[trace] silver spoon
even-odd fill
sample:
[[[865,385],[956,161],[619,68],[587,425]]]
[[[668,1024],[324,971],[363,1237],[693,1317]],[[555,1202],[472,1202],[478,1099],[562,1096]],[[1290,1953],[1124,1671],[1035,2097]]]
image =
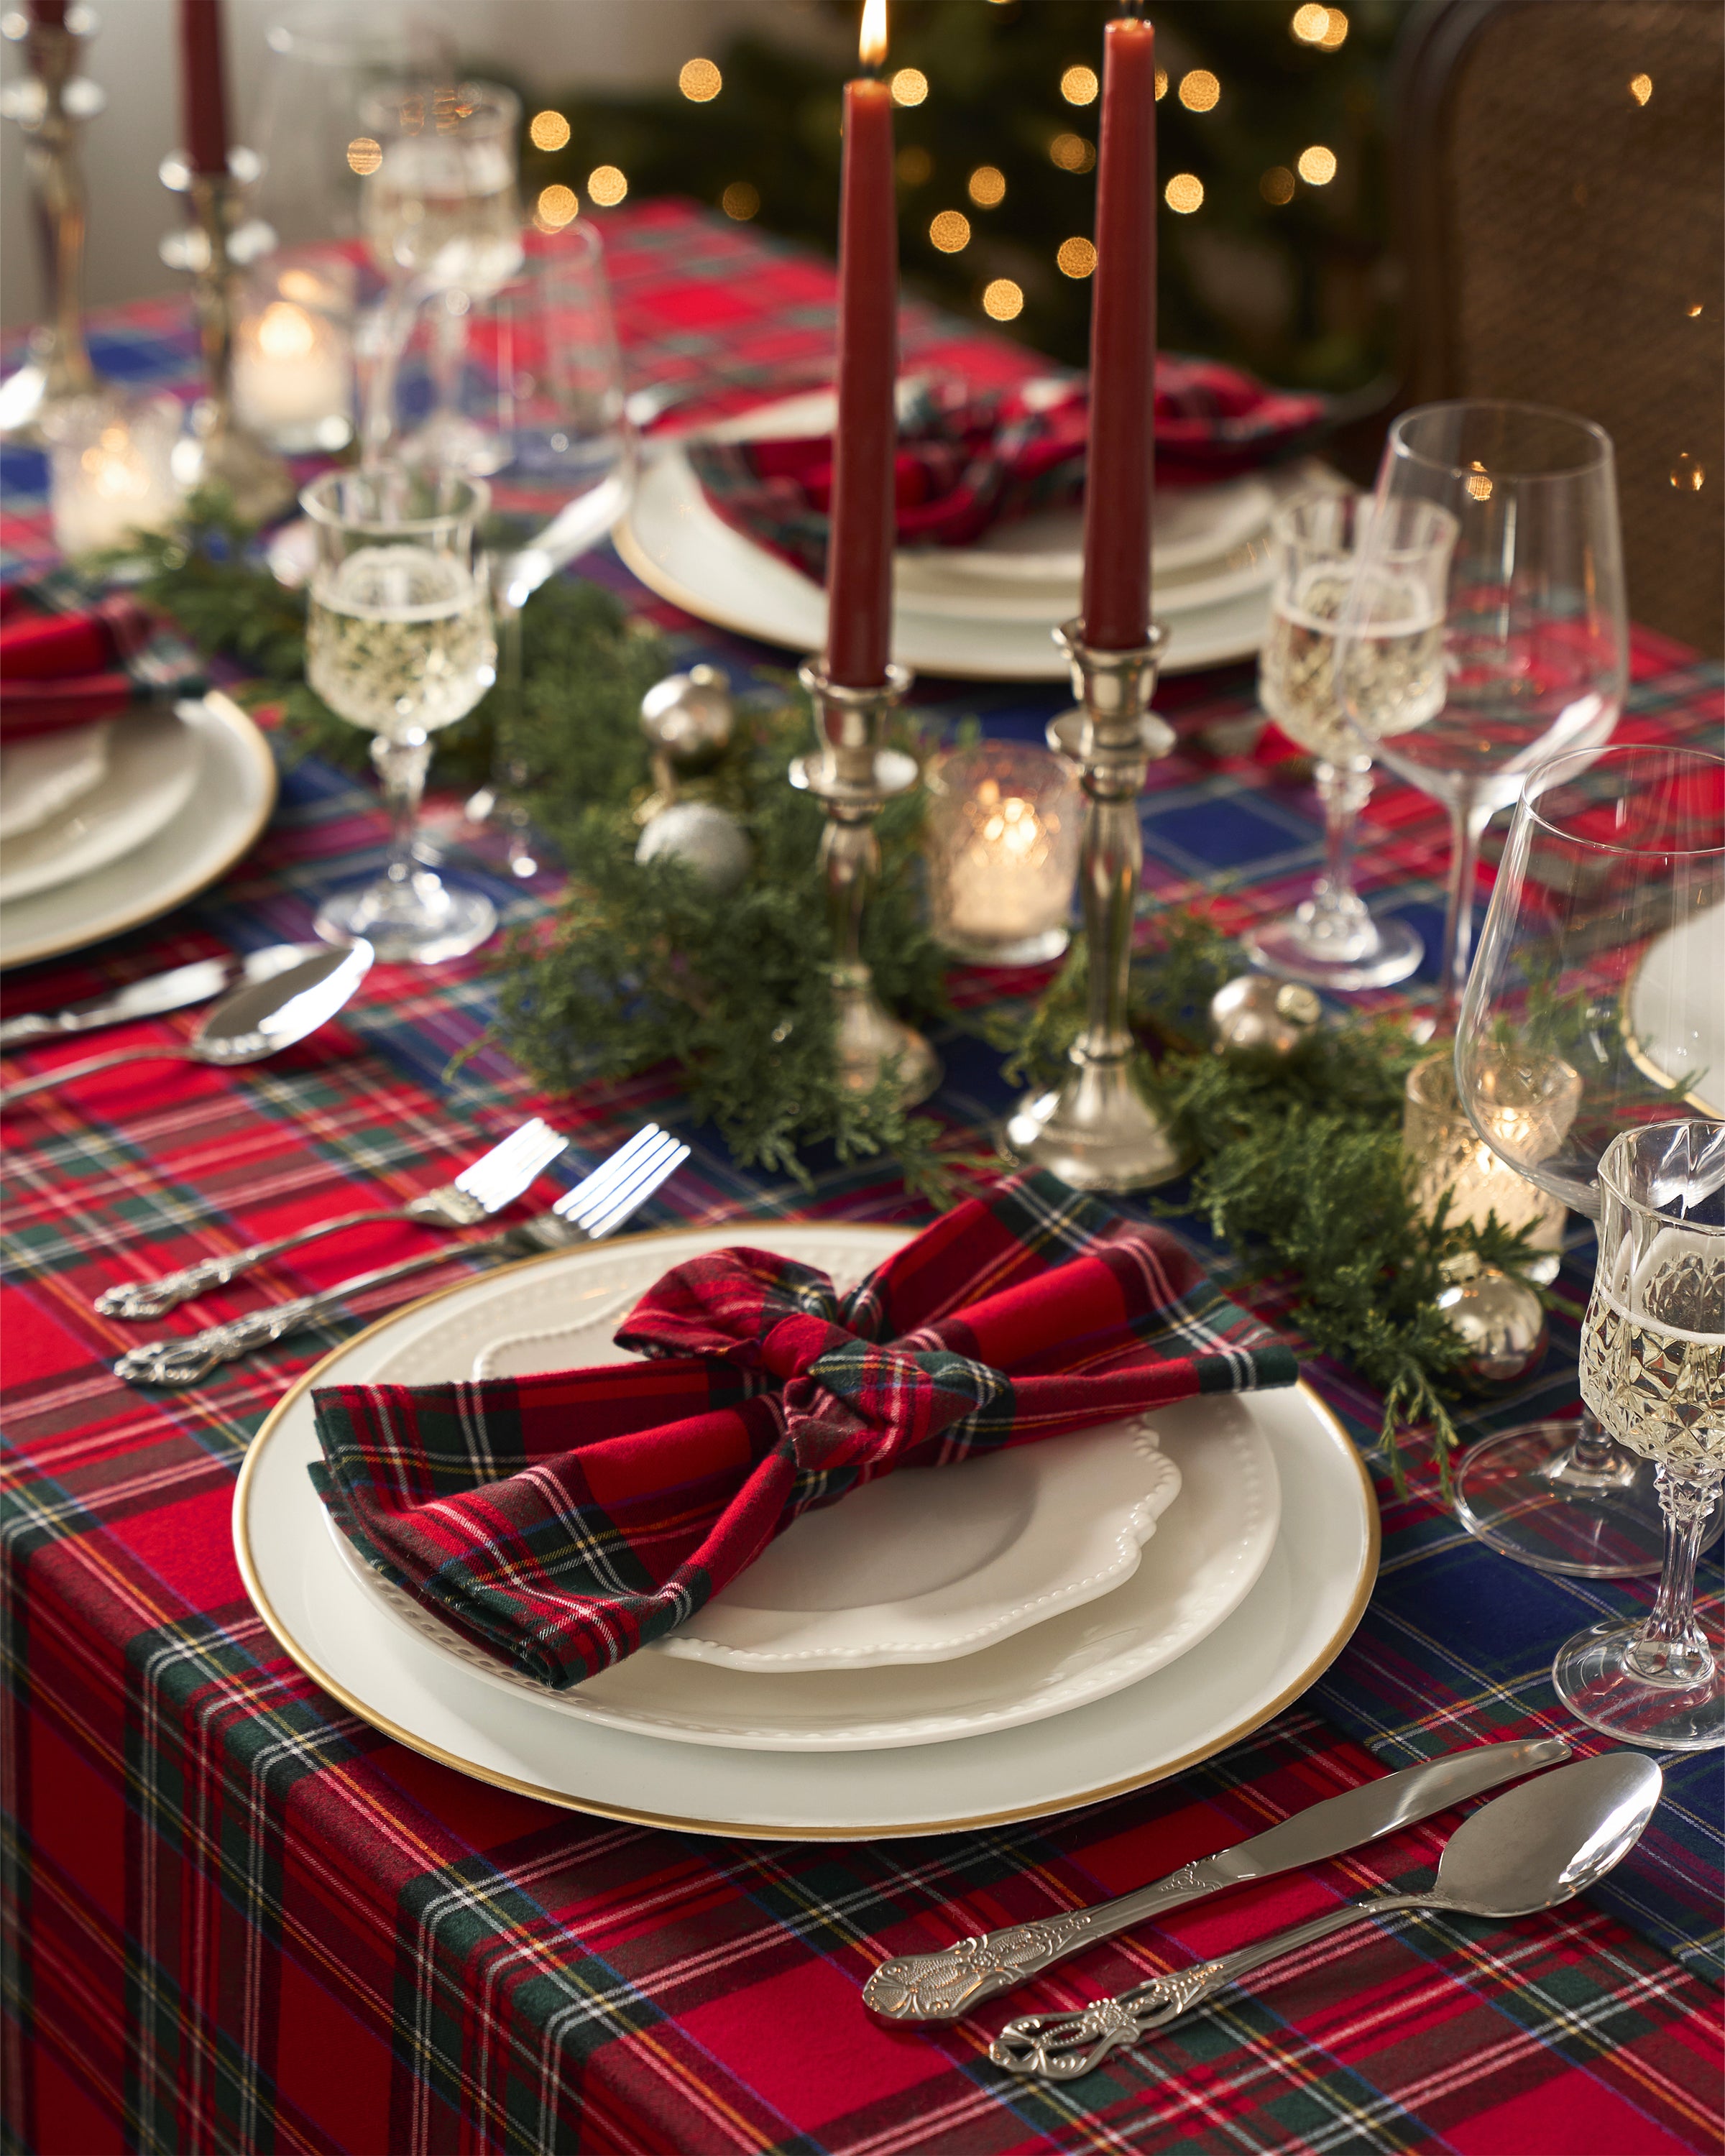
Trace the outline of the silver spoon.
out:
[[[244,983],[213,1007],[191,1041],[144,1044],[106,1053],[66,1065],[0,1092],[0,1109],[83,1075],[149,1058],[165,1058],[222,1066],[240,1065],[265,1059],[307,1037],[346,1004],[371,967],[373,955],[370,944],[360,939],[348,947],[324,950],[270,979]]]
[[[1558,1906],[1591,1887],[1629,1853],[1647,1825],[1663,1791],[1661,1770],[1646,1755],[1616,1750],[1566,1767],[1512,1789],[1471,1814],[1449,1839],[1440,1861],[1435,1887],[1426,1893],[1377,1897],[1348,1905],[1216,1959],[1162,1975],[1073,2015],[1021,2016],[1007,2024],[988,2050],[992,2061],[1022,2075],[1065,2082],[1089,2074],[1116,2048],[1130,2047],[1259,1967],[1350,1926],[1399,1911],[1421,1909],[1502,1918],[1530,1914]]]

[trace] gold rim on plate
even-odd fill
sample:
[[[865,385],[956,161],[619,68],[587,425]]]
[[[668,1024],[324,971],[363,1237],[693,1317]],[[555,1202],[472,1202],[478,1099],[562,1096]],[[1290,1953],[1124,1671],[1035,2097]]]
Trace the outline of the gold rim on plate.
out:
[[[249,1488],[257,1464],[293,1404],[357,1347],[393,1324],[485,1281],[532,1269],[572,1255],[563,1250],[539,1255],[454,1282],[393,1309],[336,1347],[291,1384],[258,1430],[241,1469],[234,1499],[233,1532],[236,1557],[247,1594],[278,1644],[304,1674],[367,1724],[425,1757],[477,1780],[579,1813],[666,1830],[755,1840],[798,1842],[850,1841],[967,1830],[1056,1815],[1157,1784],[1214,1756],[1257,1729],[1311,1687],[1345,1646],[1363,1614],[1378,1576],[1381,1543],[1380,1517],[1369,1474],[1340,1419],[1303,1378],[1294,1387],[1332,1430],[1361,1482],[1368,1551],[1353,1594],[1337,1628],[1296,1681],[1270,1702],[1197,1748],[1142,1774],[1120,1778],[1050,1804],[1038,1803],[899,1827],[875,1825],[811,1829],[762,1825],[654,1811],[586,1799],[478,1765],[413,1732],[367,1704],[337,1680],[297,1642],[268,1599],[250,1547]],[[884,1225],[783,1216],[765,1224],[824,1229],[902,1239],[905,1231]],[[612,1248],[689,1235],[686,1226],[614,1238]]]
[[[274,813],[279,791],[279,774],[267,741],[254,720],[234,701],[215,690],[198,699],[211,710],[224,730],[250,757],[261,783],[259,808],[220,859],[148,898],[131,912],[70,932],[49,934],[31,943],[0,947],[0,971],[73,952],[155,920],[205,890],[224,875],[254,846]],[[178,814],[196,805],[195,791]]]

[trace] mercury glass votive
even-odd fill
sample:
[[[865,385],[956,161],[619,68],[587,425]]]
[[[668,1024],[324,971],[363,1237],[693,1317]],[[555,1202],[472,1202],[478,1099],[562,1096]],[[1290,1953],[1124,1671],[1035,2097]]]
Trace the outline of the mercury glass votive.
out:
[[[184,490],[174,475],[172,461],[184,416],[176,400],[165,397],[132,400],[100,395],[77,401],[55,413],[50,426],[50,510],[54,543],[63,555],[71,558],[121,545],[132,531],[162,531],[172,524],[180,511]]]
[[[972,963],[1006,966],[1034,964],[1057,957],[1067,948],[1081,835],[1083,798],[1075,770],[1066,760],[1034,744],[991,740],[937,757],[927,775],[928,798],[924,841],[933,932],[943,947]]]
[[[247,276],[234,338],[231,382],[234,412],[239,423],[278,449],[291,454],[340,451],[353,439],[354,377],[352,327],[357,280],[353,264],[336,256],[268,259],[254,266]]]
[[[1404,1089],[1403,1151],[1415,1169],[1414,1197],[1422,1215],[1433,1219],[1441,1199],[1449,1194],[1448,1219],[1483,1226],[1492,1214],[1505,1229],[1532,1229],[1532,1247],[1541,1255],[1527,1269],[1528,1277],[1543,1285],[1554,1279],[1559,1268],[1566,1210],[1564,1204],[1511,1168],[1482,1140],[1461,1102],[1455,1079],[1453,1047],[1448,1045],[1409,1071]],[[1519,1150],[1526,1153],[1528,1118],[1549,1122],[1554,1147],[1575,1107],[1559,1097],[1531,1103],[1507,1100],[1494,1112],[1519,1120],[1512,1132]]]

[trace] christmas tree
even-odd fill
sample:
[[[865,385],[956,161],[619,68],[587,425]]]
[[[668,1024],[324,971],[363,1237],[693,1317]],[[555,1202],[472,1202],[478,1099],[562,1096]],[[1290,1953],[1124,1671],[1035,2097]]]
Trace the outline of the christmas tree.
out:
[[[1392,331],[1383,267],[1387,218],[1384,105],[1387,63],[1407,0],[1348,0],[1345,8],[1280,0],[1158,0],[1162,346],[1235,359],[1275,381],[1346,391],[1383,370]],[[987,316],[1045,352],[1082,364],[1088,326],[1104,0],[893,0],[889,74],[896,101],[901,261],[906,285],[963,314]],[[840,94],[855,6],[825,0],[835,34],[827,47],[752,32],[711,53],[668,56],[664,90],[624,98],[570,89],[540,112],[523,150],[526,186],[555,222],[634,196],[678,192],[830,250],[837,228]]]

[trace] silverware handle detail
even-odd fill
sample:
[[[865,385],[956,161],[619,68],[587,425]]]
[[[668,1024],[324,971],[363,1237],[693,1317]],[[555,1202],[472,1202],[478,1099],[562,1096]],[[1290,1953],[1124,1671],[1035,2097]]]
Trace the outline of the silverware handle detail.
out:
[[[393,1221],[401,1217],[400,1208],[361,1210],[328,1220],[288,1235],[206,1259],[151,1281],[122,1281],[96,1297],[94,1306],[100,1314],[135,1321],[154,1318],[213,1287],[219,1286],[270,1259],[324,1235],[362,1224]]]
[[[1159,1976],[1070,2015],[1024,2015],[1008,2023],[989,2047],[991,2061],[1019,2074],[1053,2081],[1075,2080],[1094,2071],[1111,2051],[1131,2046],[1165,2027],[1241,1978],[1295,1950],[1380,1916],[1412,1909],[1440,1908],[1449,1905],[1435,1893],[1376,1897],[1348,1905],[1215,1959]]]
[[[328,1289],[261,1310],[182,1340],[159,1341],[127,1351],[114,1365],[115,1373],[128,1382],[177,1387],[196,1383],[217,1367],[279,1340],[341,1308],[352,1296],[369,1287],[427,1270],[454,1257],[495,1255],[509,1245],[506,1237],[492,1237],[472,1243],[444,1246],[347,1279]]]
[[[0,1091],[0,1111],[8,1107],[29,1096],[95,1072],[129,1064],[146,1057],[171,1060],[199,1060],[193,1049],[185,1044],[146,1045],[105,1052],[24,1081]]]

